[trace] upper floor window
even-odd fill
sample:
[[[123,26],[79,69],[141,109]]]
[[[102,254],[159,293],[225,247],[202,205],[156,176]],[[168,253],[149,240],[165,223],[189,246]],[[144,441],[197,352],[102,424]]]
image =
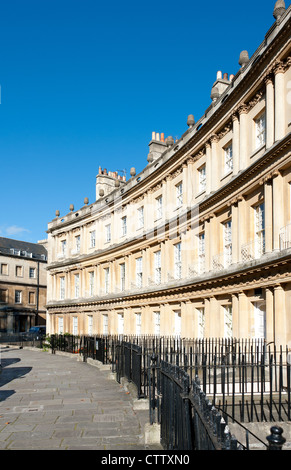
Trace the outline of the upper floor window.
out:
[[[258,148],[264,145],[265,145],[266,133],[266,116],[264,111],[256,120],[255,118],[255,147]]]
[[[78,298],[80,293],[80,279],[79,274],[75,274],[74,279],[75,298]]]
[[[65,296],[65,277],[61,276],[63,277],[60,277],[60,300],[64,300]]]
[[[198,246],[198,269],[199,273],[200,273],[204,272],[205,268],[205,234],[204,232],[200,234],[199,233]]]
[[[80,250],[80,235],[77,235],[75,238],[75,248],[76,252],[78,252],[79,254]]]
[[[264,253],[265,247],[265,224],[264,203],[261,204],[256,206],[255,209],[255,257],[259,257]]]
[[[154,253],[155,275],[155,282],[156,284],[160,284],[161,282],[161,252],[160,250]]]
[[[199,179],[198,182],[199,188],[199,192],[205,191],[206,187],[206,166],[205,164],[200,168],[198,170]]]
[[[136,286],[138,287],[142,287],[142,283],[143,269],[142,257],[140,257],[136,259]]]
[[[106,242],[110,242],[111,240],[111,224],[109,224],[105,226],[106,236]]]
[[[177,243],[179,244],[174,245],[174,271],[175,279],[180,279],[182,275],[182,266],[181,247],[181,243]]]
[[[127,217],[125,216],[121,218],[121,235],[124,236],[127,234]]]
[[[36,276],[36,268],[30,267],[29,270],[29,278],[35,278]]]
[[[66,244],[66,240],[62,240],[61,243],[61,254],[64,256],[66,256],[66,249],[67,245]]]
[[[120,285],[121,291],[125,290],[125,263],[121,263],[123,264],[120,264]]]
[[[106,294],[109,293],[110,285],[110,274],[109,267],[105,268],[104,267],[105,281],[105,292]]]
[[[144,227],[144,208],[143,206],[139,208],[138,209],[138,228],[140,228]]]
[[[162,196],[161,196],[156,199],[156,215],[157,219],[158,219],[162,218],[163,204],[163,200]]]
[[[227,173],[233,170],[233,152],[232,143],[231,143],[224,148],[224,169],[225,173]]]
[[[21,277],[23,276],[23,267],[21,266],[16,266],[16,276]]]
[[[181,183],[176,186],[176,203],[177,207],[181,207],[183,203],[183,187],[182,183]]]
[[[95,231],[91,231],[90,234],[90,248],[94,248],[96,245],[96,231],[94,230]]]
[[[92,296],[94,295],[94,283],[95,275],[94,271],[90,271],[89,274],[89,295]]]
[[[1,275],[8,275],[8,264],[1,264]]]
[[[224,255],[224,266],[227,267],[231,264],[232,260],[232,226],[231,221],[229,221],[223,224],[223,235]]]

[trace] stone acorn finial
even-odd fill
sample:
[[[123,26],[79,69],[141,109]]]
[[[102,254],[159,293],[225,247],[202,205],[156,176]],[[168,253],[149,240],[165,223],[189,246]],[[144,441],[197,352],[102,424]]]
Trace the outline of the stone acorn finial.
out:
[[[70,204],[70,208],[69,206],[71,212],[75,211],[74,210],[74,205],[72,204]]]
[[[247,51],[245,50],[240,53],[239,62],[239,66],[240,64],[243,68],[249,61],[249,56]]]
[[[115,181],[115,187],[119,187],[120,186],[120,182],[117,178]]]
[[[174,144],[174,140],[172,136],[168,136],[166,139],[166,143],[168,147],[172,146]]]
[[[99,196],[102,197],[104,196],[104,191],[101,187],[99,190]]]
[[[130,170],[130,174],[133,178],[136,174],[136,170],[133,166]]]
[[[60,211],[58,210],[57,209],[55,213],[56,217],[59,217],[60,215]]]
[[[89,201],[88,197],[85,197],[84,200],[84,204],[87,205],[88,205]]]
[[[273,15],[276,20],[277,20],[282,16],[286,9],[285,5],[285,1],[283,0],[277,0],[274,8]]]
[[[187,119],[187,124],[189,128],[190,126],[190,128],[194,126],[195,122],[194,116],[192,115],[193,114],[189,115]]]

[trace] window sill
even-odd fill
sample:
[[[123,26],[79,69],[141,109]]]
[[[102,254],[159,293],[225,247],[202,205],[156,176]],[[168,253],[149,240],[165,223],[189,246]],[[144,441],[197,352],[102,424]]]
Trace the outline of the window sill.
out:
[[[263,150],[265,150],[266,146],[266,144],[263,144],[263,145],[255,149],[251,155],[250,154],[250,159],[252,159],[259,153]]]
[[[222,181],[226,178],[233,174],[233,170],[230,170],[222,176],[220,180],[221,181]]]
[[[206,193],[206,188],[204,189],[198,193],[195,197],[197,198]]]

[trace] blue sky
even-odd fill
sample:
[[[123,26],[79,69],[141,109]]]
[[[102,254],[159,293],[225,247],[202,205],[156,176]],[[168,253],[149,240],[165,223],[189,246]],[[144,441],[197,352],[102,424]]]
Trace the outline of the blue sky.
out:
[[[83,206],[84,197],[88,197],[91,204],[95,199],[95,180],[99,165],[112,171],[126,169],[128,177],[131,166],[139,172],[147,165],[148,146],[152,131],[161,132],[179,138],[187,128],[187,115],[193,114],[197,122],[211,102],[210,93],[218,71],[237,74],[240,51],[247,49],[250,57],[264,39],[264,35],[274,22],[273,13],[275,0],[234,2],[225,0],[203,2],[162,0],[141,2],[123,1],[100,2],[96,0],[2,0],[0,12],[0,83],[1,87],[0,132],[1,183],[0,188],[0,236],[33,242],[46,238],[47,225],[55,216],[55,211],[59,209],[62,216],[68,213],[70,204],[74,204],[75,210]]]

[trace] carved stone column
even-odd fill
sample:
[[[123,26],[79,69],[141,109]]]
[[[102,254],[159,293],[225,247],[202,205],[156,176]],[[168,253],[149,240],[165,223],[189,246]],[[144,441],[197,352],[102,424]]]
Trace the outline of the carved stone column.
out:
[[[274,102],[274,90],[273,77],[270,73],[265,79],[266,89],[266,149],[270,148],[274,142],[274,136],[275,124],[274,117],[275,113]]]
[[[283,138],[285,134],[285,101],[286,99],[284,91],[284,75],[285,69],[284,65],[282,61],[278,61],[274,68],[275,82],[275,142]]]
[[[273,250],[280,250],[280,230],[284,224],[284,209],[283,186],[283,178],[280,172],[278,171],[273,173]]]
[[[239,155],[239,170],[243,170],[246,168],[247,162],[248,137],[247,127],[247,123],[249,107],[246,105],[242,105],[238,110],[240,118],[240,127],[239,146],[240,150]]]
[[[274,288],[274,317],[275,315],[274,328],[275,332],[274,336],[276,345],[279,346],[281,345],[284,346],[287,344],[287,337],[286,312],[285,297],[285,293],[284,289],[282,285],[276,285]]]
[[[210,170],[211,172],[211,191],[214,191],[218,189],[219,183],[219,176],[220,176],[219,172],[220,166],[218,162],[218,156],[217,152],[218,140],[219,140],[217,135],[212,135],[210,139],[211,145],[211,167],[207,169],[206,167],[207,174],[206,179]]]
[[[233,153],[233,173],[234,175],[238,173],[239,169],[239,163],[240,143],[240,125],[238,116],[236,113],[232,115],[233,127],[233,141],[232,145]]]

